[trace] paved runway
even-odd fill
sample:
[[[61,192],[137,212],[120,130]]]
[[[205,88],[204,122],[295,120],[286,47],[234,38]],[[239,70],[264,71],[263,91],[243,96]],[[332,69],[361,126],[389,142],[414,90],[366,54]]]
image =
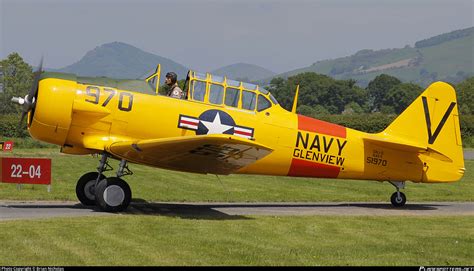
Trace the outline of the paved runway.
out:
[[[10,220],[61,217],[94,216],[114,216],[126,214],[135,215],[144,215],[173,216],[194,218],[219,219],[242,217],[251,215],[276,216],[299,216],[304,215],[308,216],[317,215],[344,216],[449,216],[474,215],[474,202],[434,202],[408,203],[404,208],[394,208],[388,203],[313,203],[180,203],[158,202],[151,203],[145,202],[133,202],[125,212],[115,214],[99,212],[96,208],[86,208],[76,202],[29,202],[11,201],[9,202],[0,202],[0,221]]]
[[[474,158],[474,151],[470,150],[464,150],[464,159],[467,160],[473,160]]]

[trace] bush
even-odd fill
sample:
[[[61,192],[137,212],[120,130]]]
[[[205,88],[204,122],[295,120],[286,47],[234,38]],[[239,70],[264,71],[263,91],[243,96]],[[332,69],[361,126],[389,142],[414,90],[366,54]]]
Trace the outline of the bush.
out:
[[[28,137],[29,135],[27,130],[26,129],[26,123],[25,119],[23,124],[22,122],[22,127],[18,129],[18,125],[20,120],[20,116],[17,114],[10,114],[4,115],[0,114],[0,136],[7,137]]]
[[[0,114],[0,141],[14,141],[14,148],[45,148],[58,147],[55,145],[38,141],[31,138],[26,127],[26,120],[22,123],[22,127],[18,130],[18,125],[20,120],[20,116],[16,114],[10,114],[4,115]]]
[[[462,115],[461,114],[460,119],[461,132],[463,139],[469,137],[474,137],[474,115]]]

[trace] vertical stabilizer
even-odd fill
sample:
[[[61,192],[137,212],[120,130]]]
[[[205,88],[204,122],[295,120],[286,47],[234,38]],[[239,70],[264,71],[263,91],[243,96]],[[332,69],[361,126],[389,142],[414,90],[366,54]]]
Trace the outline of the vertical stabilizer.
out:
[[[464,163],[458,110],[455,89],[447,83],[437,82],[432,84],[403,112],[381,133],[385,137],[391,137],[401,141],[414,142],[418,146],[422,146],[425,150],[420,152],[419,157],[422,161],[424,166],[423,173],[423,182],[447,182],[460,180],[464,173]]]

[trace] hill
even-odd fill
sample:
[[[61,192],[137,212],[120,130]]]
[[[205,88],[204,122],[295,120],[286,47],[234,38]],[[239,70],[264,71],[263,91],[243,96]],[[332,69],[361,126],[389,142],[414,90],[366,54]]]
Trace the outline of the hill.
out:
[[[113,42],[99,46],[92,50],[86,53],[86,55],[77,62],[73,64],[58,70],[60,72],[72,73],[83,76],[103,76],[115,78],[126,78],[130,79],[140,77],[152,72],[159,62],[161,65],[163,75],[168,71],[175,71],[178,75],[179,79],[185,78],[188,70],[186,67],[171,60],[157,55],[146,52],[140,49],[128,44],[120,42]]]
[[[329,60],[318,61],[310,66],[294,70],[261,80],[259,83],[269,83],[273,77],[281,77],[285,78],[304,72],[314,72],[331,76],[337,79],[355,79],[360,86],[365,86],[378,75],[383,73],[395,76],[405,82],[412,82],[425,86],[435,81],[441,80],[455,84],[474,74],[473,52],[474,38],[474,27],[458,30],[416,42],[414,47],[408,46],[401,48],[377,50],[362,50],[350,56]]]
[[[244,63],[237,63],[223,67],[222,67],[211,72],[211,74],[221,75],[222,76],[226,76],[232,79],[239,80],[247,82],[259,80],[270,77],[276,75],[276,73],[262,67],[256,65]]]

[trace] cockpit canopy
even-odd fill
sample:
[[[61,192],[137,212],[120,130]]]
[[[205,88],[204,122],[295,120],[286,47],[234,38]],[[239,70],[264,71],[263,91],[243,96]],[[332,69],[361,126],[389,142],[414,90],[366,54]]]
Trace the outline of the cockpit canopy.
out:
[[[265,89],[257,85],[229,79],[224,76],[213,75],[208,73],[202,73],[190,70],[188,73],[185,84],[183,89],[186,94],[185,99],[192,101],[210,104],[220,106],[230,107],[259,112],[278,104],[278,101]],[[156,83],[160,81],[161,68],[159,64],[155,72],[146,78],[146,81],[155,88],[157,94],[159,86]]]
[[[253,111],[262,111],[274,105],[278,104],[277,100],[265,89],[256,85],[244,82],[232,80],[222,76],[214,75],[207,73],[201,73],[194,71],[189,71],[185,86],[188,95],[187,99],[194,101],[207,103],[215,105],[219,105]]]

